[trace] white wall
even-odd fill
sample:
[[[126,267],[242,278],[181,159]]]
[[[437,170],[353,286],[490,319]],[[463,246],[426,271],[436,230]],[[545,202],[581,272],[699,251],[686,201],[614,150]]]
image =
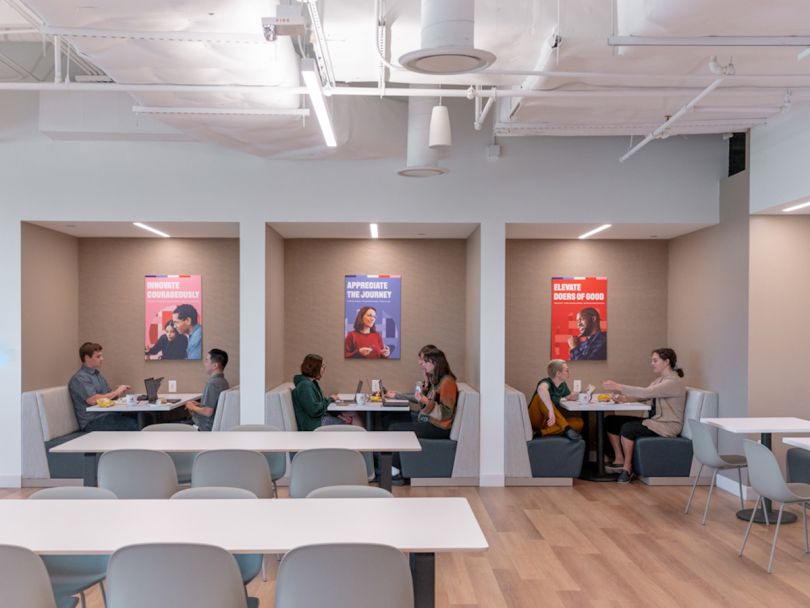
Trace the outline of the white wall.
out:
[[[754,128],[749,138],[750,168],[750,212],[755,213],[799,199],[810,199],[810,173],[807,169],[810,158],[810,104],[795,105],[788,113],[770,120],[766,125]]]
[[[481,223],[480,318],[482,422],[493,430],[482,437],[482,477],[495,483],[503,474],[503,412],[504,224],[513,222],[716,223],[718,218],[718,181],[725,171],[726,150],[720,137],[672,138],[649,147],[624,165],[617,162],[628,146],[625,138],[516,138],[502,141],[504,156],[492,162],[484,158],[490,134],[473,132],[470,119],[454,130],[455,149],[443,163],[452,170],[448,175],[429,179],[404,179],[394,174],[404,160],[273,162],[205,144],[164,142],[54,142],[20,126],[30,125],[32,95],[6,94],[0,96],[0,141],[0,183],[4,184],[0,212],[0,238],[8,251],[0,276],[7,293],[0,306],[0,373],[0,484],[19,476],[20,466],[20,296],[20,220],[106,221],[240,221],[240,336],[243,421],[258,421],[265,382],[265,278],[266,222],[344,221]]]

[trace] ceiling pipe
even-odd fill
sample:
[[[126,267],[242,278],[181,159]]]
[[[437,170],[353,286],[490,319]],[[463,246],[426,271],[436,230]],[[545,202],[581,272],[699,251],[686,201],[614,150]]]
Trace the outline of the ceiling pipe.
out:
[[[649,134],[638,144],[631,149],[624,155],[620,158],[619,162],[622,163],[629,158],[654,139],[666,136],[667,129],[695,107],[699,102],[710,94],[723,82],[724,78],[719,78],[710,85],[672,116]]]
[[[634,36],[609,36],[608,41],[608,46],[653,46],[714,47],[806,47],[810,46],[810,36],[713,36],[691,37],[664,37]]]
[[[283,109],[261,108],[226,108],[204,107],[173,107],[137,106],[132,106],[132,111],[137,114],[204,115],[260,116],[287,116],[306,117],[310,115],[310,109]]]

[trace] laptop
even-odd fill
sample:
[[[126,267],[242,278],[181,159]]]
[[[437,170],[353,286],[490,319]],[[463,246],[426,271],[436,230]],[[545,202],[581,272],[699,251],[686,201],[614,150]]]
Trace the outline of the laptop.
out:
[[[164,377],[158,378],[148,378],[144,380],[145,387],[146,393],[146,400],[151,403],[155,403],[158,398],[158,391]]]
[[[407,399],[397,398],[387,398],[386,396],[387,390],[380,380],[381,398],[383,407],[387,406],[390,407],[397,407],[410,404]]]
[[[363,385],[364,383],[362,379],[358,381],[355,393],[348,394],[350,393],[338,393],[337,396],[339,401],[346,402],[355,402],[355,394],[362,392]]]

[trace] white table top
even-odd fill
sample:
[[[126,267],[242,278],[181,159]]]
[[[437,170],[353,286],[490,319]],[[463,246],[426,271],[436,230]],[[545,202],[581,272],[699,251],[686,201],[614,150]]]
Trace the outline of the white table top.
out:
[[[803,449],[810,450],[810,437],[783,437],[783,442],[788,445],[801,448]]]
[[[332,403],[328,406],[327,410],[331,412],[365,412],[369,411],[396,412],[410,411],[410,407],[407,400],[401,400],[402,404],[397,402],[401,401],[396,399],[397,405],[384,405],[380,402],[368,402],[362,406],[354,402],[347,402],[341,401]]]
[[[701,418],[701,422],[705,423],[732,433],[742,434],[765,433],[781,433],[804,432],[810,433],[810,421],[793,417],[747,417],[743,418]]]
[[[3,543],[22,546],[41,554],[108,554],[124,546],[142,543],[199,543],[215,545],[235,553],[284,553],[298,546],[319,543],[383,543],[414,552],[483,551],[489,546],[466,498],[369,498],[359,499],[177,500],[0,500],[0,537]],[[336,525],[336,522],[362,522],[362,525]],[[87,522],[87,525],[71,525],[71,522]],[[426,517],[431,513],[442,517]]]
[[[135,405],[127,405],[125,399],[119,399],[115,401],[115,405],[108,407],[88,406],[86,411],[93,412],[144,412],[169,411],[182,406],[189,401],[199,399],[202,395],[199,393],[192,394],[176,393],[158,394],[159,399],[179,399],[180,401],[176,403],[156,403],[152,404],[146,401],[140,401]]]
[[[170,452],[196,452],[218,449],[240,449],[264,452],[293,452],[323,448],[342,448],[360,451],[397,452],[421,451],[421,446],[413,431],[384,431],[357,433],[296,432],[169,432],[151,433],[132,431],[94,431],[50,449],[55,453],[99,453],[120,449],[143,449]]]
[[[636,402],[619,403],[613,402],[594,402],[582,403],[578,401],[571,401],[561,400],[560,406],[569,411],[649,411],[652,407],[648,404]]]

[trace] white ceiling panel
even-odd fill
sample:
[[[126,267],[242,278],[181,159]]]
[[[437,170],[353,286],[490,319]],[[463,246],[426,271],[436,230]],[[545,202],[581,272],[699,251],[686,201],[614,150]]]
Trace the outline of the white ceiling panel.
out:
[[[30,223],[79,238],[163,238],[126,222],[78,222],[51,221]],[[168,234],[173,238],[239,238],[239,223],[223,222],[155,222],[143,221],[148,225]]]

